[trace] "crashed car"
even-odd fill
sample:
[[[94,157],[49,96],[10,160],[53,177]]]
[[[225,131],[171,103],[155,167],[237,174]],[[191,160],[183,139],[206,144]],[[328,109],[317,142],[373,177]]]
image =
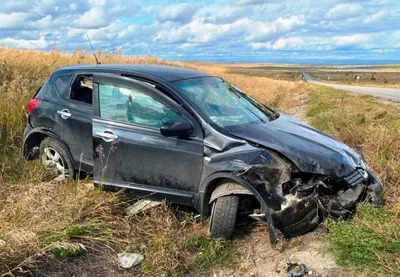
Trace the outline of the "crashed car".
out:
[[[279,230],[286,238],[305,233],[317,227],[325,217],[347,218],[359,201],[369,201],[376,205],[381,204],[383,192],[381,183],[366,165],[361,154],[339,141],[285,114],[281,114],[251,98],[239,89],[222,79],[202,72],[176,67],[149,65],[81,65],[61,68],[55,74],[59,76],[85,74],[90,80],[93,94],[92,105],[92,128],[93,174],[94,182],[108,189],[122,189],[137,196],[168,200],[175,203],[193,206],[201,215],[210,215],[210,232],[213,237],[230,238],[233,233],[238,212],[267,223],[271,242],[275,243],[275,230]],[[33,126],[27,128],[25,153],[30,153],[34,146],[38,147],[47,136],[57,142],[58,156],[69,165],[69,173],[73,175],[78,165],[77,154],[71,155],[71,149],[76,150],[88,144],[72,145],[56,135],[54,122],[33,141],[29,139]],[[68,95],[74,82],[72,76],[64,94]],[[42,103],[51,99],[43,97],[37,100]],[[87,153],[89,149],[81,149],[81,153]],[[51,87],[57,78],[47,84]],[[45,156],[43,149],[38,155]]]

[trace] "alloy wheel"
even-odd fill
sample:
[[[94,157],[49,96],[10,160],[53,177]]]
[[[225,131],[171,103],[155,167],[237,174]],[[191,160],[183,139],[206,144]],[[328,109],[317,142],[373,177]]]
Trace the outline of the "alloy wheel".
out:
[[[53,148],[51,147],[45,147],[42,156],[42,162],[46,169],[52,170],[56,173],[58,174],[65,175],[69,172],[68,171],[66,164],[59,153]]]

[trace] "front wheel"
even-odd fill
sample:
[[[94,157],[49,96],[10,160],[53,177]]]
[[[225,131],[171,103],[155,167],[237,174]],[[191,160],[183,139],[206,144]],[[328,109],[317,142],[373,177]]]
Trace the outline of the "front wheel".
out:
[[[216,238],[221,238],[230,239],[234,231],[239,201],[239,196],[235,195],[230,195],[228,196],[224,196],[216,199],[213,203],[210,221],[210,227],[209,229],[211,237]]]

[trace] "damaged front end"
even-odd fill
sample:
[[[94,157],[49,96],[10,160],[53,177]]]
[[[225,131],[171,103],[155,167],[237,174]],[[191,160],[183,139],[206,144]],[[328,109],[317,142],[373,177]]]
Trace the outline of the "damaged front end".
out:
[[[378,178],[373,175],[368,169],[358,168],[347,177],[340,181],[335,181],[325,176],[314,176],[310,174],[292,173],[292,179],[280,185],[282,201],[280,204],[280,209],[272,209],[272,217],[274,226],[286,237],[292,237],[303,234],[316,228],[325,218],[342,219],[346,219],[351,215],[354,210],[356,203],[363,201],[369,201],[378,207],[381,203],[383,193],[381,184]],[[265,217],[252,213],[251,217],[258,219],[264,220]]]
[[[250,216],[269,225],[271,243],[275,244],[275,234],[273,230],[277,229],[286,237],[292,237],[306,233],[314,229],[326,218],[345,219],[351,215],[355,208],[355,204],[361,201],[369,201],[378,207],[381,203],[383,195],[382,185],[379,180],[362,162],[351,171],[347,169],[350,173],[342,177],[335,175],[320,174],[321,166],[317,172],[306,172],[279,152],[249,142],[245,140],[241,141],[233,138],[217,136],[209,132],[205,139],[205,161],[203,172],[208,176],[216,172],[228,172],[240,183],[239,187],[232,187],[220,188],[211,196],[210,203],[219,197],[231,194],[252,194],[260,204],[260,208],[256,208]],[[343,172],[341,165],[336,166]],[[329,167],[326,172],[334,171]]]

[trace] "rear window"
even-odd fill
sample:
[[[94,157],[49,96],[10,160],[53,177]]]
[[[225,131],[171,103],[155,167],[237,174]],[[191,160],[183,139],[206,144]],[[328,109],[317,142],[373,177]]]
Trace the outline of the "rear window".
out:
[[[64,76],[60,76],[55,82],[55,86],[58,92],[63,96],[67,96],[68,94],[70,83],[72,76],[73,75],[66,75]]]

